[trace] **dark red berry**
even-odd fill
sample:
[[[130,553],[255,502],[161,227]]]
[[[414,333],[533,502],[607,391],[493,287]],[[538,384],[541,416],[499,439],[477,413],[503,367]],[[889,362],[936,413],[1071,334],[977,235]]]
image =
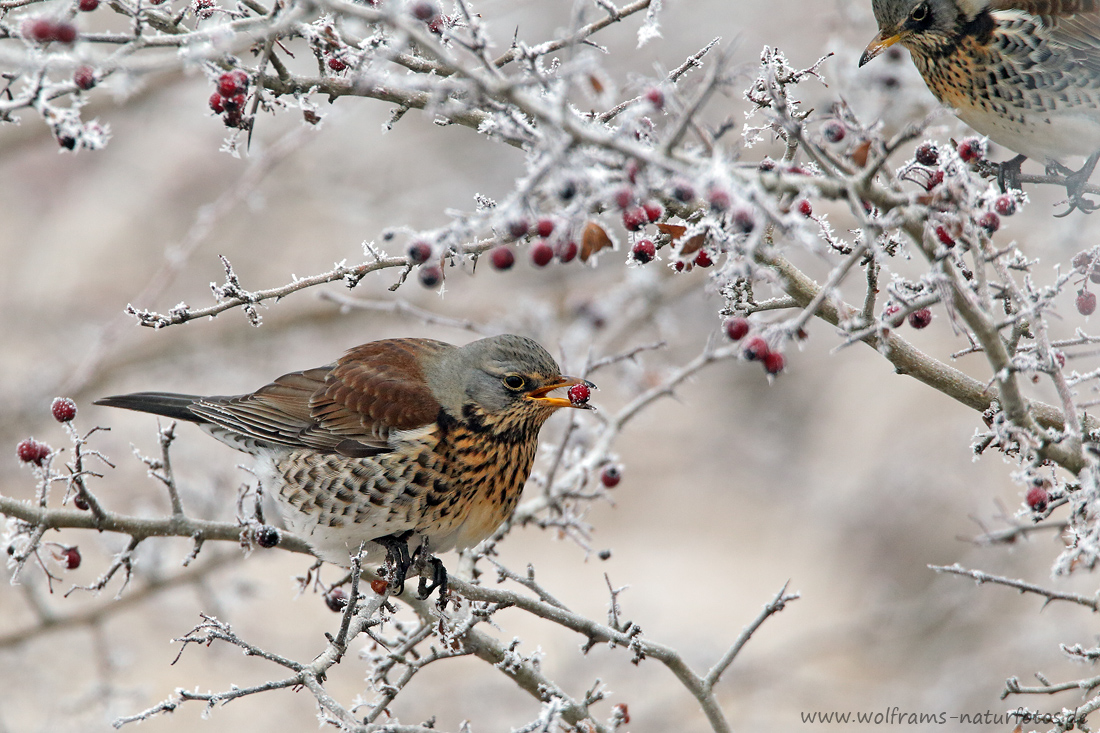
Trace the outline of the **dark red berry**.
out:
[[[89,510],[90,506],[85,497],[79,494],[74,498],[73,503],[78,510],[85,511]]]
[[[765,369],[768,374],[773,375],[779,374],[785,367],[785,358],[781,352],[770,351],[764,355],[762,362]]]
[[[223,103],[224,99],[219,93],[215,92],[209,99],[209,106],[216,114],[220,114],[225,111]]]
[[[653,260],[656,254],[656,249],[653,241],[649,239],[641,239],[635,243],[631,251],[633,259],[640,264],[645,264]]]
[[[648,217],[645,211],[642,207],[633,207],[624,211],[622,217],[624,227],[630,231],[636,231],[642,229],[648,222]]]
[[[639,173],[641,169],[640,163],[635,159],[630,159],[626,164],[624,171],[628,180],[631,184],[635,184]]]
[[[1075,256],[1072,261],[1073,267],[1080,272],[1086,271],[1089,267],[1093,259],[1091,253],[1084,250]]]
[[[436,15],[435,17],[428,21],[427,27],[433,34],[441,35],[446,25],[446,17],[442,15]]]
[[[919,164],[930,167],[935,166],[939,163],[939,151],[936,145],[930,142],[925,142],[918,146],[916,150],[915,159]]]
[[[417,265],[424,263],[432,256],[432,246],[427,242],[419,240],[410,244],[407,251],[407,256],[410,262]]]
[[[443,280],[443,273],[441,268],[436,265],[427,265],[420,268],[419,279],[422,285],[431,288],[436,286]]]
[[[675,272],[680,273],[685,269],[685,263],[682,261],[674,261],[673,265]]]
[[[590,397],[590,388],[584,384],[575,384],[569,388],[567,392],[570,402],[575,405],[580,405],[587,404]]]
[[[1015,199],[1013,197],[1006,195],[1001,195],[995,201],[994,206],[995,212],[1001,216],[1011,216],[1016,212],[1017,206]]]
[[[247,88],[248,76],[243,70],[236,69],[222,74],[218,77],[217,84],[217,91],[223,97],[232,97],[245,92]]]
[[[733,215],[733,223],[741,232],[747,234],[752,232],[756,225],[754,213],[751,209],[743,208],[739,208]]]
[[[238,114],[242,112],[246,101],[244,94],[238,94],[231,97],[224,97],[222,103],[225,110],[231,114]]]
[[[811,202],[807,199],[801,199],[797,205],[797,211],[802,215],[806,217],[812,216],[813,212],[813,208]]]
[[[80,66],[75,70],[73,78],[74,83],[80,90],[89,90],[95,86],[96,80],[94,70],[89,66]]]
[[[75,150],[77,142],[76,138],[70,135],[60,135],[57,139],[60,146],[69,150]]]
[[[731,198],[729,193],[722,189],[715,188],[708,191],[707,200],[709,205],[714,211],[721,212],[725,211],[731,206]]]
[[[961,159],[965,162],[972,162],[985,156],[985,145],[981,139],[974,137],[963,139],[958,145],[957,152]]]
[[[622,476],[620,468],[615,465],[608,465],[603,470],[600,477],[602,484],[608,488],[612,488],[620,483]]]
[[[922,329],[928,326],[932,320],[932,314],[929,308],[923,308],[913,312],[908,315],[908,319],[909,325],[915,329]]]
[[[630,207],[634,200],[634,195],[630,188],[622,188],[617,191],[614,196],[614,200],[617,207],[622,210],[625,210]]]
[[[278,530],[274,527],[269,525],[263,525],[256,530],[255,535],[257,544],[264,548],[272,548],[279,544],[280,538]]]
[[[375,579],[370,581],[370,586],[373,592],[379,595],[383,595],[389,590],[389,584],[387,581],[380,579]]]
[[[493,249],[490,254],[490,260],[493,267],[499,270],[508,270],[515,264],[515,256],[513,252],[509,247],[501,245]]]
[[[576,183],[570,180],[565,182],[558,191],[558,196],[564,201],[570,201],[576,196],[577,190]]]
[[[79,0],[78,5],[78,10],[82,12],[91,12],[97,9],[99,5],[99,0]]]
[[[943,182],[945,175],[942,170],[936,170],[930,175],[926,186],[926,190],[930,191]]]
[[[412,14],[419,20],[427,22],[436,17],[439,13],[438,9],[435,4],[426,0],[419,0],[412,4]]]
[[[546,238],[550,237],[554,230],[555,224],[552,219],[544,218],[538,221],[536,225],[536,233],[541,237]]]
[[[665,96],[662,90],[658,88],[651,88],[646,92],[645,97],[653,107],[659,110],[663,108],[665,103]]]
[[[724,324],[725,332],[728,338],[734,341],[738,341],[747,336],[751,328],[751,324],[746,318],[740,317],[734,317],[726,320]]]
[[[1026,502],[1028,507],[1037,512],[1044,512],[1050,500],[1049,492],[1044,487],[1036,485],[1029,488],[1026,494]]]
[[[51,452],[50,448],[47,444],[41,443],[31,438],[26,438],[17,445],[17,455],[20,461],[41,466],[44,459],[48,457]]]
[[[330,70],[337,72],[343,72],[347,67],[346,62],[338,58],[334,57],[328,59],[327,64]]]
[[[571,240],[559,243],[556,249],[556,253],[559,259],[563,263],[567,263],[573,260],[578,253],[578,246],[576,242]]]
[[[708,268],[714,263],[708,253],[704,250],[699,250],[694,260],[694,264],[702,268]]]
[[[554,256],[554,250],[552,246],[544,240],[539,240],[530,248],[530,254],[533,264],[539,267],[543,267],[550,263]]]
[[[54,40],[64,44],[72,44],[77,39],[78,33],[77,28],[70,23],[64,22],[59,22],[54,27]]]
[[[831,143],[839,143],[846,137],[846,129],[844,125],[837,121],[829,121],[823,128],[822,132],[825,139]]]
[[[55,26],[53,22],[45,18],[33,18],[23,22],[21,26],[21,33],[23,37],[36,42],[42,43],[46,43],[54,40],[55,34]]]
[[[951,247],[955,245],[955,240],[944,226],[936,226],[935,233],[938,239],[945,247]]]
[[[761,360],[770,352],[770,350],[765,339],[759,336],[755,336],[746,341],[742,352],[745,359],[750,361]]]
[[[80,566],[82,558],[79,549],[74,546],[61,549],[60,552],[61,560],[67,570],[75,570]]]
[[[1000,219],[996,213],[992,212],[985,212],[978,218],[978,224],[990,234],[996,233],[1000,226]]]
[[[54,418],[59,422],[69,422],[75,418],[77,410],[76,402],[69,398],[58,397],[53,400],[51,404],[51,412]]]
[[[672,193],[673,197],[682,202],[687,203],[691,201],[695,198],[695,190],[690,184],[684,183],[679,183],[674,186]]]
[[[1097,300],[1095,294],[1084,290],[1080,290],[1077,295],[1076,300],[1076,305],[1077,309],[1082,316],[1089,316],[1096,310]]]
[[[522,218],[509,222],[507,226],[508,234],[511,239],[518,239],[525,236],[529,230],[529,224],[527,220]]]
[[[345,592],[340,588],[332,588],[325,596],[325,601],[329,609],[334,612],[341,612],[346,608],[348,600]]]
[[[649,201],[644,204],[643,207],[647,220],[651,223],[659,220],[663,212],[662,206],[658,203],[654,201]]]
[[[763,172],[773,171],[776,167],[776,163],[773,159],[769,158],[764,158],[758,165],[758,169]]]

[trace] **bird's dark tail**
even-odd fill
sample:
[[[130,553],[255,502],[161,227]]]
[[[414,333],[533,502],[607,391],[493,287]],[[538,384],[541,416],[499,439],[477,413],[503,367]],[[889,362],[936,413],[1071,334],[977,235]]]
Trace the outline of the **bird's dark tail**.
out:
[[[200,396],[169,393],[151,392],[136,393],[107,397],[96,400],[93,404],[114,407],[155,414],[174,419],[196,423],[204,423],[209,422],[204,418],[200,417],[190,410],[191,405],[201,400]]]

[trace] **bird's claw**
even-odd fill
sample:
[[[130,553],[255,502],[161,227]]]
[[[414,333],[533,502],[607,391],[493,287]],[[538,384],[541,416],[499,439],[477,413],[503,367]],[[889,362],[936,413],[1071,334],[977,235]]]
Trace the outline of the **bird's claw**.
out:
[[[1081,169],[1074,171],[1056,162],[1052,162],[1048,167],[1048,173],[1063,176],[1065,180],[1064,184],[1067,192],[1067,198],[1066,202],[1069,208],[1065,212],[1054,215],[1059,218],[1067,216],[1075,210],[1088,214],[1100,209],[1100,203],[1085,197],[1086,188],[1100,158],[1100,150],[1089,157]]]

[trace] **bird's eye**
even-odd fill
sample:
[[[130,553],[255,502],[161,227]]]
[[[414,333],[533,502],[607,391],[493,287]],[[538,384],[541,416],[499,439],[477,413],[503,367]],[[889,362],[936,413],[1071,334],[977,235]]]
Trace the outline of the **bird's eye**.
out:
[[[505,377],[503,381],[506,387],[511,390],[516,391],[523,389],[525,385],[525,381],[521,376],[512,374]]]
[[[928,19],[929,11],[929,6],[925,3],[921,3],[911,12],[910,19],[914,22],[921,23]]]

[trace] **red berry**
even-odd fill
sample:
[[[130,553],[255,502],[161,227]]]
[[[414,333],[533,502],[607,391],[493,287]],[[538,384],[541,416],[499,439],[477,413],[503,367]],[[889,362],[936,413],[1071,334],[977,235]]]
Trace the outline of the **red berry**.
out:
[[[508,234],[511,239],[518,239],[525,236],[529,230],[529,224],[527,220],[522,218],[509,222],[507,226]]]
[[[938,239],[945,247],[952,247],[955,245],[955,241],[945,227],[941,226],[936,226],[935,233]]]
[[[419,278],[422,285],[431,288],[439,284],[443,278],[443,273],[441,268],[436,265],[427,265],[420,268]]]
[[[590,388],[584,384],[575,384],[568,389],[567,393],[571,403],[575,405],[580,405],[587,404],[590,397]]]
[[[219,93],[215,92],[209,99],[209,106],[216,114],[220,114],[225,111],[223,103],[224,98]]]
[[[346,62],[341,59],[333,57],[328,59],[327,64],[330,70],[337,72],[343,72],[347,67]]]
[[[656,249],[653,241],[649,239],[642,239],[635,243],[632,249],[632,256],[635,261],[641,264],[645,264],[653,260],[656,253]]]
[[[636,231],[642,229],[648,222],[648,217],[645,211],[642,207],[633,207],[624,211],[622,217],[624,227],[630,231]]]
[[[555,225],[553,220],[547,218],[543,218],[538,221],[536,225],[536,233],[541,237],[546,238],[550,237],[554,230]]]
[[[80,66],[75,70],[73,78],[74,84],[80,89],[85,91],[94,87],[96,83],[94,70],[89,66]]]
[[[340,588],[334,588],[325,595],[325,601],[329,609],[334,612],[341,612],[346,608],[348,600],[345,592]]]
[[[530,255],[533,263],[538,267],[543,267],[550,263],[554,256],[554,250],[552,246],[544,240],[539,240],[530,248]]]
[[[942,170],[935,170],[930,176],[926,185],[926,190],[930,191],[943,182],[945,175]]]
[[[797,205],[797,209],[800,214],[806,217],[812,216],[813,210],[811,202],[807,199],[801,199]]]
[[[44,18],[35,18],[24,21],[21,27],[21,33],[23,37],[39,43],[46,43],[55,39],[55,25],[51,20]]]
[[[515,255],[509,247],[501,245],[493,249],[490,254],[490,260],[493,267],[499,270],[508,270],[515,264]]]
[[[614,196],[614,200],[616,205],[619,209],[624,210],[630,207],[634,200],[633,192],[628,188],[622,188],[617,191]]]
[[[694,264],[702,268],[708,268],[714,263],[708,253],[704,250],[699,250],[694,260]]]
[[[646,92],[645,97],[653,107],[659,110],[663,108],[665,103],[665,96],[662,90],[658,88],[651,88]]]
[[[387,581],[379,579],[370,580],[370,586],[373,592],[379,595],[383,595],[388,591],[389,585]]]
[[[961,159],[965,162],[971,162],[984,157],[985,151],[985,144],[978,138],[973,137],[965,139],[958,144],[957,151]]]
[[[61,549],[60,553],[62,562],[67,570],[75,570],[80,566],[82,558],[79,549],[74,546]]]
[[[622,476],[620,468],[615,465],[608,465],[603,470],[600,477],[602,484],[608,488],[612,488],[620,483]]]
[[[926,142],[917,147],[915,157],[917,162],[922,165],[930,167],[938,165],[939,159],[939,151],[935,144],[930,142]]]
[[[725,321],[724,326],[727,337],[734,341],[738,341],[745,337],[749,333],[751,326],[750,322],[746,319],[742,317],[733,317]]]
[[[785,358],[781,352],[770,351],[763,356],[763,364],[765,369],[768,374],[773,375],[779,374],[785,367]]]
[[[224,108],[228,113],[239,115],[243,110],[246,100],[244,94],[238,94],[234,96],[223,98],[223,103]]]
[[[758,165],[758,169],[763,172],[773,171],[776,167],[776,163],[773,159],[769,158],[764,158]]]
[[[99,0],[79,0],[78,5],[78,10],[82,12],[91,12],[97,9],[99,4]]]
[[[660,218],[663,212],[662,206],[658,203],[654,201],[649,201],[642,206],[649,223],[655,222]]]
[[[31,438],[26,438],[17,445],[17,455],[20,461],[41,466],[44,459],[48,457],[51,452],[50,448],[47,444],[41,443]]]
[[[932,314],[929,308],[923,308],[909,314],[908,319],[909,325],[915,329],[922,329],[928,326],[932,320]]]
[[[846,129],[844,125],[837,121],[829,121],[823,128],[823,135],[826,140],[831,143],[839,143],[846,137]]]
[[[436,15],[435,17],[428,21],[428,28],[433,34],[441,35],[446,25],[446,17],[441,15]]]
[[[54,418],[59,422],[69,422],[74,419],[77,411],[76,403],[72,399],[58,397],[53,400],[51,404],[51,412]]]
[[[996,213],[992,212],[986,212],[978,218],[978,224],[990,234],[996,233],[1000,226],[1000,219]]]
[[[685,267],[685,263],[682,261],[675,261],[673,265],[675,272],[679,273],[683,271]]]
[[[70,23],[64,22],[59,22],[54,26],[53,39],[64,44],[72,44],[77,38],[78,32],[75,26]]]
[[[435,4],[426,0],[419,0],[412,4],[412,13],[417,19],[426,22],[431,20],[440,13]]]
[[[672,192],[673,197],[682,202],[687,203],[691,201],[695,198],[695,189],[689,184],[681,182],[675,185]]]
[[[1089,316],[1096,310],[1097,300],[1095,294],[1084,290],[1080,290],[1077,295],[1076,300],[1076,305],[1077,309],[1082,316]]]
[[[733,223],[741,232],[747,234],[752,232],[755,227],[755,219],[752,209],[742,208],[736,211],[733,215]]]
[[[771,353],[769,348],[765,339],[759,336],[756,336],[749,339],[745,344],[742,352],[745,359],[750,361],[761,360],[769,353]]]
[[[410,244],[407,251],[407,257],[410,262],[417,265],[424,263],[432,256],[432,246],[427,242],[419,240]]]
[[[279,532],[276,528],[269,525],[262,525],[255,533],[257,544],[264,548],[271,548],[277,546],[280,540]]]
[[[1090,253],[1086,251],[1082,251],[1075,256],[1072,261],[1073,267],[1080,272],[1087,270],[1093,259]]]
[[[243,70],[237,69],[222,74],[218,77],[217,84],[217,91],[223,97],[229,98],[245,92],[247,88],[248,78],[247,74]]]
[[[573,260],[578,253],[578,246],[575,241],[569,240],[558,244],[557,251],[556,253],[559,259],[562,263],[567,263]]]
[[[1001,216],[1011,216],[1016,212],[1017,206],[1015,199],[1013,197],[1006,195],[1002,195],[995,200],[994,207],[995,211]]]
[[[1048,492],[1043,486],[1033,486],[1026,492],[1026,503],[1033,511],[1042,512],[1046,510],[1050,497]]]
[[[708,203],[713,210],[720,212],[727,210],[731,204],[731,198],[729,193],[725,190],[716,188],[709,191],[707,197]]]
[[[73,502],[74,505],[78,510],[85,511],[89,510],[90,506],[86,500],[83,495],[78,494],[74,499]]]

